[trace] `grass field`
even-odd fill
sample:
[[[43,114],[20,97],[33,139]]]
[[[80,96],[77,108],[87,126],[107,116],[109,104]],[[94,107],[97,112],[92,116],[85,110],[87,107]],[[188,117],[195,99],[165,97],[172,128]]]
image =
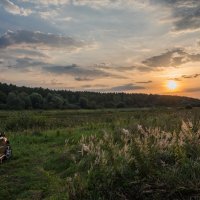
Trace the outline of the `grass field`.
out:
[[[47,111],[0,111],[0,129],[5,130],[12,146],[13,151],[13,155],[12,159],[0,165],[0,199],[11,200],[27,199],[38,200],[42,199],[55,200],[73,199],[75,200],[84,199],[93,200],[108,199],[112,200],[133,199],[185,199],[200,198],[200,109],[185,110],[183,109],[123,109],[117,110]]]

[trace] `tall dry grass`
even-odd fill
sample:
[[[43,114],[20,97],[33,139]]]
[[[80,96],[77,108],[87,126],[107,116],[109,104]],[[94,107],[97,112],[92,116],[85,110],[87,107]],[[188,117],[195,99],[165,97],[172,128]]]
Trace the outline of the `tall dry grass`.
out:
[[[66,150],[65,154],[68,158],[68,160],[74,168],[71,173],[67,178],[66,185],[68,194],[70,199],[160,199],[169,199],[178,198],[182,195],[188,196],[199,193],[200,183],[200,131],[199,120],[194,123],[189,121],[182,121],[181,131],[177,132],[171,132],[163,131],[159,128],[147,128],[140,125],[134,130],[121,129],[112,133],[104,131],[100,137],[94,135],[86,137],[82,137],[78,144],[71,147],[66,142]]]

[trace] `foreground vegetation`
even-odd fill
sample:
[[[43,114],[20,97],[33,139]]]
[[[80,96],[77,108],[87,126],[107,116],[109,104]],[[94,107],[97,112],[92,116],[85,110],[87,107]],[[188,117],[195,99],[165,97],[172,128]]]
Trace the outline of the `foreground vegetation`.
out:
[[[199,109],[188,110],[166,109],[159,109],[123,110],[102,110],[90,111],[86,110],[78,111],[46,111],[0,112],[0,127],[7,132],[12,146],[14,155],[12,159],[0,166],[0,179],[1,183],[0,192],[1,199],[71,199],[106,199],[188,199],[200,197],[200,185],[199,181],[200,177],[200,118]]]

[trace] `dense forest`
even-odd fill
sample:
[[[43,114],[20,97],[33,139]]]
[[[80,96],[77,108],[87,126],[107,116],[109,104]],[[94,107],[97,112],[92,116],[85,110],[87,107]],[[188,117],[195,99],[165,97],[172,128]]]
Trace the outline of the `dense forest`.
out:
[[[16,110],[25,109],[86,109],[115,108],[148,107],[163,107],[161,106],[170,107],[185,107],[200,106],[200,100],[192,98],[185,97],[160,95],[144,94],[138,94],[116,93],[102,93],[81,91],[73,92],[75,91],[58,90],[54,90],[39,88],[20,87],[11,84],[9,85],[5,83],[0,83],[0,109]]]

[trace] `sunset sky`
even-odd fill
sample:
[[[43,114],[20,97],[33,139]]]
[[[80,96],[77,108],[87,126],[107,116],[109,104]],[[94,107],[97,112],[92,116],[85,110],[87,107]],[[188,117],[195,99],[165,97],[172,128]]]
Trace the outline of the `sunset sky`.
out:
[[[0,82],[35,87],[41,86],[45,88],[113,92],[146,93],[181,95],[200,98],[200,0],[195,0],[0,0]]]

